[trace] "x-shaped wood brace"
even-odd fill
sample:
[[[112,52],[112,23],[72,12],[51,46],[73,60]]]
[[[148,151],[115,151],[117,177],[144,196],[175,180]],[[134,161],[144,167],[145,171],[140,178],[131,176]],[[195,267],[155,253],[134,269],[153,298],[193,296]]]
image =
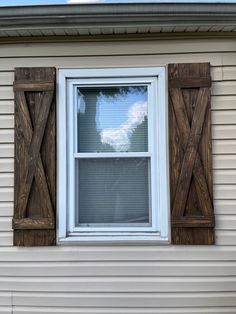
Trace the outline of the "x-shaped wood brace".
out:
[[[170,93],[172,104],[180,135],[180,139],[184,153],[184,157],[182,162],[181,169],[175,193],[175,197],[173,202],[172,219],[172,225],[179,226],[197,226],[199,225],[208,227],[214,224],[211,213],[213,212],[212,207],[211,199],[206,180],[202,163],[198,152],[198,148],[201,137],[202,130],[209,101],[209,88],[200,88],[198,94],[192,119],[191,128],[190,127],[184,101],[182,92],[180,88],[171,88]],[[201,203],[202,216],[198,218],[197,216],[184,216],[192,175],[194,176],[195,183],[198,198]]]
[[[18,215],[13,220],[13,227],[21,229],[50,229],[54,228],[53,217],[53,207],[41,158],[40,154],[40,150],[45,129],[53,96],[53,88],[49,89],[48,86],[40,98],[39,108],[40,109],[36,118],[34,131],[31,121],[24,90],[17,90],[15,94],[15,99],[19,109],[19,118],[24,138],[24,142],[27,148],[27,155],[26,157],[28,166],[26,171],[23,176],[18,196],[16,205],[18,209]],[[26,210],[33,179],[34,177],[36,184],[41,187],[38,190],[42,206],[43,218],[37,219],[26,218]],[[34,89],[34,84],[30,83],[29,82],[27,91],[36,91],[39,85]],[[39,88],[42,92],[43,87]]]

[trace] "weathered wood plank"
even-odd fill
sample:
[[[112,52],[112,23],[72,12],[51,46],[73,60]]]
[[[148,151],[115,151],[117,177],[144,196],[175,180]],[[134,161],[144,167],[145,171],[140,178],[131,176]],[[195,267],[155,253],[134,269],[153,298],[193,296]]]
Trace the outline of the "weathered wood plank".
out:
[[[54,91],[54,86],[55,86],[54,82],[50,81],[37,81],[39,82],[31,81],[17,81],[15,82],[14,83],[14,91]]]
[[[173,202],[172,216],[174,221],[176,220],[176,217],[182,216],[184,213],[188,195],[192,175],[194,170],[194,166],[196,165],[196,171],[201,167],[201,163],[196,161],[199,160],[197,150],[201,136],[206,111],[209,104],[209,89],[201,88],[196,101],[196,105],[192,119],[192,123],[191,130],[189,128],[189,134],[186,134],[186,127],[183,127],[187,120],[187,115],[181,119],[182,123],[177,123],[180,129],[181,137],[183,136],[184,141],[183,146],[185,150],[185,154],[183,158],[182,165],[175,194],[176,196]],[[181,98],[179,94],[177,101],[172,94],[174,90],[170,84],[170,90],[172,101],[177,119],[178,121],[178,117],[182,115],[183,111],[180,109],[184,107],[183,99],[182,104],[179,108],[175,108],[176,104],[179,104]],[[206,201],[209,199],[208,196]],[[209,206],[206,207],[209,209]]]
[[[212,201],[211,154],[210,135],[211,131],[210,118],[210,90],[209,86],[210,74],[210,69],[209,64],[174,64],[169,65],[169,103],[170,107],[169,111],[170,157],[170,179],[171,201],[171,210],[172,242],[176,244],[212,244],[214,241],[214,233],[212,228],[214,224]],[[180,78],[179,84],[177,87],[176,82]],[[208,82],[204,79],[208,76]],[[202,79],[196,80],[197,76]],[[193,78],[193,84],[190,83]]]
[[[15,88],[16,113],[15,124],[15,150],[16,154],[15,165],[15,208],[13,221],[14,231],[14,244],[27,246],[38,245],[53,245],[55,242],[55,222],[54,218],[55,202],[55,102],[53,99],[55,95],[54,91],[55,85],[55,68],[17,68],[15,71],[15,80],[14,84]]]

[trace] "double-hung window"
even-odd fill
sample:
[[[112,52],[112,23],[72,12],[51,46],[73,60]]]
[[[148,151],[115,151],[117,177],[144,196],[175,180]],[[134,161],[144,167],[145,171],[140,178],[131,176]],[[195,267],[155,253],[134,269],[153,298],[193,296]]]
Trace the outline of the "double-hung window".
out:
[[[165,67],[142,68],[67,69],[59,69],[58,116],[58,208],[59,215],[58,228],[58,243],[68,242],[99,241],[156,241],[169,242],[169,226],[168,219],[169,215],[168,186],[167,117]]]

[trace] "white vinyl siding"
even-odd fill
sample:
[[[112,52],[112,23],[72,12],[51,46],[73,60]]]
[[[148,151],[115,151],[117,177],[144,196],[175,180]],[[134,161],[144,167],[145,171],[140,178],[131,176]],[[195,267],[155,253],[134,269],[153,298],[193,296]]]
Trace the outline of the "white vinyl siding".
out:
[[[179,314],[236,313],[236,132],[236,41],[228,39],[195,40],[155,41],[134,41],[67,43],[46,43],[9,45],[5,44],[0,47],[0,275],[0,313],[23,314],[55,313],[66,314],[75,313],[88,314]],[[216,218],[216,246],[126,246],[84,246],[36,248],[17,248],[12,246],[13,183],[14,153],[13,137],[14,120],[13,91],[12,87],[14,67],[35,66],[76,67],[157,66],[173,62],[207,62],[211,62],[211,72],[213,81],[212,116],[214,199]]]

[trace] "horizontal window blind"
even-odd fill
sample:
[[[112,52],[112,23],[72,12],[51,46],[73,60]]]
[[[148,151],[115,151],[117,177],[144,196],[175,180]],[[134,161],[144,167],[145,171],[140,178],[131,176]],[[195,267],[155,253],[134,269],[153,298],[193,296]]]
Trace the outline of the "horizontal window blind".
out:
[[[77,189],[79,214],[77,218],[77,223],[88,224],[96,223],[117,224],[122,224],[126,223],[133,224],[147,224],[151,218],[149,214],[149,170],[149,158],[104,158],[100,159],[83,159],[77,160]]]

